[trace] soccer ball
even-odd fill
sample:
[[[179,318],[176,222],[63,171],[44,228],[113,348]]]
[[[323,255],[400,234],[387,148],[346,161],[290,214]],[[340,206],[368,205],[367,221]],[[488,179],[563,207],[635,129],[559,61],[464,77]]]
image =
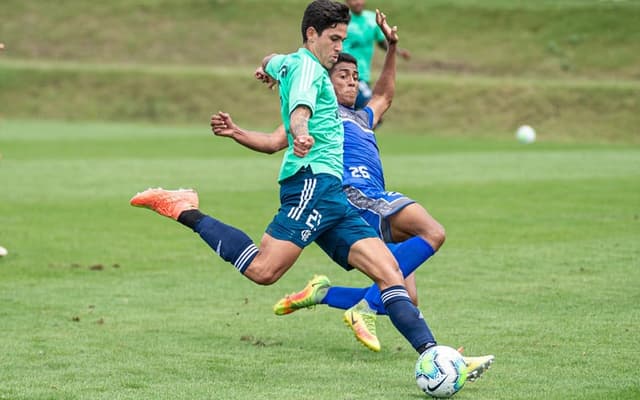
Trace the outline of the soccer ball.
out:
[[[528,144],[534,142],[536,138],[536,133],[534,129],[530,126],[528,125],[522,125],[517,129],[516,133],[516,137],[519,142],[524,144]]]
[[[415,372],[416,380],[418,387],[428,395],[437,398],[449,398],[459,391],[464,385],[467,378],[467,368],[464,360],[461,354],[453,348],[446,346],[439,345],[430,348],[420,355],[416,364]]]

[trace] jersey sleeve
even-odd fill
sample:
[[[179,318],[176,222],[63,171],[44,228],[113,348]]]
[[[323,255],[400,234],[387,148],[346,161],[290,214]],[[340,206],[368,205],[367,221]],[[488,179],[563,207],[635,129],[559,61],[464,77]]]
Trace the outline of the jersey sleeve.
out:
[[[361,110],[366,118],[368,123],[368,127],[373,130],[374,113],[372,109],[368,106],[366,106]]]
[[[309,107],[313,116],[316,108],[316,101],[319,90],[317,77],[320,66],[311,59],[304,57],[288,72],[290,81],[289,90],[289,115],[298,107],[303,106]]]
[[[280,69],[285,59],[285,55],[279,54],[272,57],[268,62],[265,69],[265,72],[274,79],[279,81],[280,79],[279,75]]]

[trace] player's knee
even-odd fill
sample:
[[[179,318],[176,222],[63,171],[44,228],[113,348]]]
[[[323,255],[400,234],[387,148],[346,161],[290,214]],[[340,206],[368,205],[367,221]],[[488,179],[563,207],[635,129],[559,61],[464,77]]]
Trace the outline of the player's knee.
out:
[[[402,272],[397,264],[393,266],[383,272],[382,272],[378,282],[376,282],[380,288],[400,285],[403,286],[405,285],[404,278]]]
[[[279,270],[273,269],[260,264],[252,263],[245,272],[245,276],[252,280],[254,282],[260,285],[270,285],[278,281],[282,274]]]
[[[255,283],[266,286],[270,285],[278,281],[279,277],[279,276],[275,274],[268,271],[267,271],[256,274],[255,274],[252,279]]]
[[[444,243],[446,239],[446,232],[443,226],[439,223],[435,223],[430,226],[428,230],[420,236],[427,241],[433,248],[436,252]]]

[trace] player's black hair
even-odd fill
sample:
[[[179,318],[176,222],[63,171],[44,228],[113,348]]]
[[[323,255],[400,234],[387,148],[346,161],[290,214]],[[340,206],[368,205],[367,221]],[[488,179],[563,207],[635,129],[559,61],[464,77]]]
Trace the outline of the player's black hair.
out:
[[[333,27],[337,24],[342,23],[348,24],[350,20],[349,8],[344,4],[329,0],[315,0],[309,4],[305,10],[301,24],[301,28],[303,43],[306,43],[308,38],[306,32],[309,27],[313,27],[320,36],[324,30],[328,28]]]
[[[334,66],[342,62],[350,63],[355,65],[357,68],[357,62],[356,58],[351,55],[347,53],[340,53],[336,62]]]

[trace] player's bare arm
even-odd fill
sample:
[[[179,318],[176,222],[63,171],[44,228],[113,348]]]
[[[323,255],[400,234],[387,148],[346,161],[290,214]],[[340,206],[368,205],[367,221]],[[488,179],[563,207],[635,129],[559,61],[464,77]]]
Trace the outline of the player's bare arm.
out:
[[[388,44],[382,71],[373,91],[372,97],[368,104],[373,111],[374,116],[373,121],[373,126],[377,125],[383,115],[390,107],[395,93],[396,61],[397,44],[399,39],[397,26],[391,27],[387,22],[386,15],[376,8],[376,21],[385,36],[386,40]]]
[[[227,113],[220,111],[211,117],[211,125],[213,133],[217,136],[228,137],[233,139],[238,143],[250,149],[263,153],[272,154],[286,148],[288,144],[284,127],[281,125],[271,134],[243,129],[234,123],[230,115]]]
[[[308,125],[311,114],[311,110],[305,106],[297,106],[290,116],[290,132],[293,138],[293,145],[294,155],[304,158],[314,144],[314,138],[309,134]]]

